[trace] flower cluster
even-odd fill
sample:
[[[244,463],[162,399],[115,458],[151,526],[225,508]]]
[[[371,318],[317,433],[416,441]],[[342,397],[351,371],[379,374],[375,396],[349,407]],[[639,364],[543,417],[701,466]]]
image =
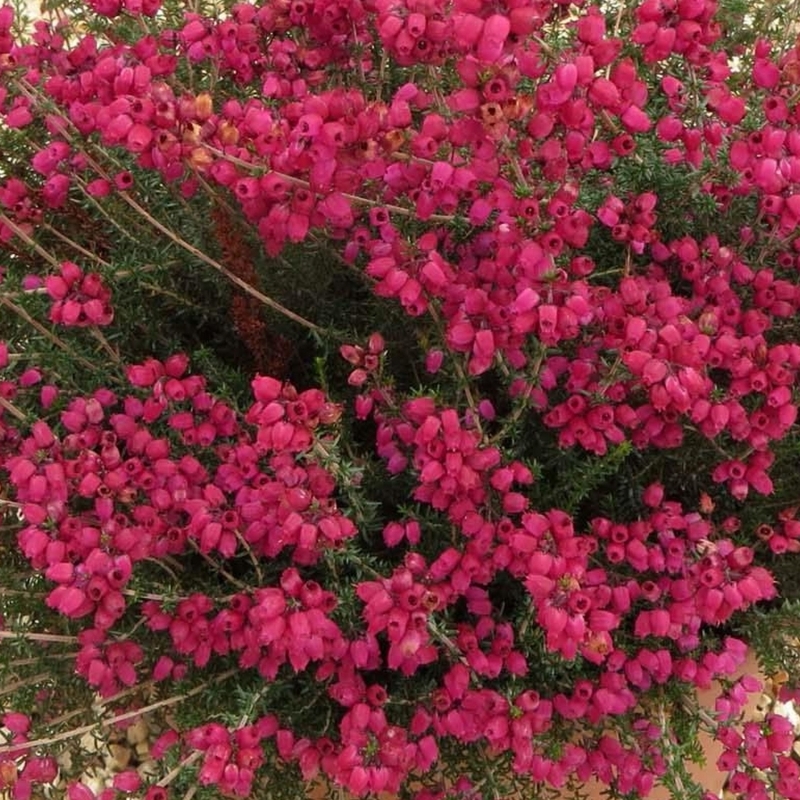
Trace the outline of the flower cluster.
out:
[[[14,787],[15,797],[30,797],[33,785],[37,783],[47,783],[55,778],[58,768],[55,758],[31,754],[30,749],[24,745],[30,740],[31,720],[27,715],[16,712],[9,712],[2,715],[0,733],[8,747],[0,759],[0,785]]]
[[[52,322],[67,326],[87,327],[93,325],[108,326],[113,321],[113,310],[111,304],[111,292],[97,273],[84,274],[78,265],[72,262],[63,262],[59,268],[59,274],[47,276],[45,280],[45,287],[48,295],[53,301],[50,311],[49,317]]]
[[[260,746],[260,741],[274,732],[275,724],[274,719],[267,717],[259,720],[257,724],[240,727],[233,733],[220,724],[210,723],[187,733],[185,738],[188,745],[203,754],[203,761],[199,774],[199,780],[202,785],[217,784],[226,795],[237,797],[246,797],[250,795],[254,772],[263,762],[263,752]]]

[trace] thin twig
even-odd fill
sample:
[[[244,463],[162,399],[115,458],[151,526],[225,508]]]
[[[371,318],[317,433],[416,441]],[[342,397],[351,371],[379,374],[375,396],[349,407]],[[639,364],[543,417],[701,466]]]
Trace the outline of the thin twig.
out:
[[[503,440],[508,433],[520,419],[524,413],[530,409],[530,402],[531,396],[529,392],[526,392],[515,409],[508,415],[504,424],[497,434],[489,439],[488,443],[491,447]],[[529,373],[537,379],[546,353],[546,348],[540,347],[531,369]]]
[[[264,581],[263,574],[257,559],[252,549],[249,544],[238,530],[234,532],[237,539],[247,554],[253,565],[259,585],[263,585]]]
[[[106,707],[119,701],[130,695],[140,693],[156,684],[156,680],[149,680],[121,691],[111,696],[102,699],[98,702],[93,703],[91,707],[94,712],[102,713]],[[82,716],[87,711],[83,706],[68,712],[47,721],[52,728],[58,726],[76,717]]]
[[[70,356],[87,368],[94,371],[96,369],[96,365],[74,352],[72,348],[61,339],[28,314],[24,309],[14,303],[6,296],[0,296],[0,304],[4,305],[10,309],[33,327],[50,341],[62,350],[70,354]]]
[[[473,414],[473,423],[481,439],[484,437],[478,409],[478,405],[472,393],[470,386],[470,381],[467,377],[460,362],[456,356],[452,362],[468,404]],[[434,305],[431,303],[427,309],[432,319],[442,333],[444,339],[444,325]]]
[[[189,539],[188,541],[198,555],[216,571],[224,577],[231,583],[244,590],[249,590],[250,588],[247,584],[241,581],[227,571],[219,564],[207,554],[202,552],[195,540]]]
[[[27,416],[18,408],[8,400],[0,396],[0,407],[6,410],[18,420],[23,422],[27,420]]]
[[[26,589],[13,589],[5,587],[0,587],[0,597],[25,596],[23,597],[29,598],[33,596],[44,596],[47,592],[38,592],[34,593]],[[0,499],[0,505],[8,505],[13,507],[22,508],[22,504],[12,502]],[[27,576],[16,574],[15,573],[14,580],[24,580]]]
[[[77,655],[77,651],[65,653],[53,653],[41,652],[35,657],[20,659],[15,659],[4,665],[9,668],[14,668],[33,665],[40,664],[42,659],[63,660],[74,659]]]
[[[35,642],[50,643],[68,643],[73,644],[78,642],[77,637],[73,636],[8,630],[0,630],[0,640],[5,639],[18,639],[20,638]]]
[[[78,185],[84,196],[107,220],[114,227],[124,236],[132,241],[137,242],[136,236],[115,220],[111,214],[103,208],[102,204],[86,190],[85,183],[81,183],[78,178]]]
[[[80,253],[87,258],[92,260],[105,267],[111,267],[111,264],[82,246],[46,222],[40,226]]]
[[[244,291],[257,299],[265,305],[280,313],[295,322],[311,330],[320,331],[320,327],[292,311],[271,298],[258,291],[201,250],[185,240],[152,216],[135,200],[126,191],[119,191],[118,196],[152,226],[165,235],[176,244],[222,274],[229,280]],[[88,162],[99,174],[104,175],[104,170],[88,154],[84,153]]]
[[[185,767],[190,766],[200,758],[203,753],[200,751],[196,751],[185,758],[175,767],[160,780],[155,784],[160,787],[165,787],[172,783],[175,779]]]
[[[121,363],[121,358],[119,354],[110,344],[97,325],[89,327],[90,332],[93,336],[100,344],[102,348],[112,361],[117,363]]]
[[[54,267],[59,267],[59,262],[55,257],[43,248],[36,242],[21,228],[14,222],[0,211],[0,221],[4,224],[24,242],[29,246],[46,261]]]
[[[148,290],[153,294],[157,294],[171,299],[189,308],[199,309],[197,310],[207,311],[207,307],[202,306],[173,291],[166,289],[148,281],[140,281],[140,286]]]
[[[388,55],[386,51],[382,50],[380,63],[379,65],[378,78],[376,90],[376,99],[379,104],[382,100],[382,90],[384,85],[385,75],[389,65]]]
[[[143,273],[153,272],[159,270],[181,265],[183,262],[177,260],[161,264],[144,264],[133,269],[126,269],[118,270],[110,274],[109,278],[115,281],[138,276]],[[30,295],[43,294],[47,294],[47,288],[43,286],[18,292],[7,292],[3,296],[9,299],[13,300]],[[142,285],[148,286],[149,284],[142,282]]]
[[[220,206],[232,217],[236,217],[240,214],[225,197],[222,193],[215,191],[214,187],[199,173],[196,173],[197,179],[200,185],[205,191],[211,201]]]
[[[314,331],[320,331],[321,327],[297,314],[271,298],[265,295],[237,276],[221,264],[190,243],[186,241],[149,214],[145,209],[126,193],[122,191],[120,195],[130,207],[136,211],[152,225],[175,243],[197,258],[221,273],[230,281],[265,305],[304,327]]]
[[[57,742],[79,737],[98,728],[107,728],[137,717],[158,709],[175,705],[201,693],[214,684],[219,683],[239,673],[239,669],[231,669],[221,674],[214,679],[202,683],[182,695],[176,695],[134,710],[115,715],[106,719],[48,737],[32,740],[19,744],[0,746],[0,755],[10,752],[16,752],[49,745]]]
[[[43,672],[14,682],[5,684],[0,690],[0,696],[9,694],[23,687],[39,684],[49,678],[52,679],[52,672]]]
[[[175,570],[181,571],[182,569],[179,563],[175,563],[171,565],[166,562],[171,556],[166,556],[162,558],[158,558],[146,557],[144,560],[164,569],[171,577],[174,581],[178,582],[179,578]]]
[[[203,145],[209,152],[223,159],[227,160],[252,172],[273,174],[293,185],[311,190],[311,185],[309,181],[286,174],[267,169],[262,165],[252,163],[227,154],[209,145]],[[386,203],[379,199],[371,199],[347,193],[342,192],[341,195],[356,204],[384,208],[389,211],[403,216],[412,217],[416,215],[416,211],[404,207]],[[431,214],[427,219],[440,222],[453,222],[455,218],[453,215]]]
[[[130,589],[123,589],[119,592],[126,596],[131,597],[137,600],[153,600],[159,602],[179,602],[186,599],[189,599],[188,595],[167,595],[155,593],[141,592]],[[228,598],[220,598],[224,600]]]
[[[675,786],[679,793],[678,796],[686,796],[686,791],[678,770],[668,757],[668,771],[670,776],[674,782]],[[672,745],[672,739],[669,735],[669,729],[667,721],[667,714],[663,703],[659,703],[659,713],[661,732],[668,745]],[[668,747],[661,751],[667,755],[670,753],[670,748]]]

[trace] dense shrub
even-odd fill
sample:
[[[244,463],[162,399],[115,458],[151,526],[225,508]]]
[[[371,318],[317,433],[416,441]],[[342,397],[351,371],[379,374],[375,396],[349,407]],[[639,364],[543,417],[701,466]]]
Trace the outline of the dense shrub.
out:
[[[296,796],[300,783],[314,780],[359,796],[383,791],[424,800],[477,798],[603,782],[614,797],[645,796],[659,783],[681,797],[704,795],[685,770],[705,729],[725,747],[718,766],[744,798],[800,797],[791,723],[776,715],[741,726],[738,713],[759,682],[738,672],[752,643],[767,668],[793,671],[799,535],[796,439],[800,244],[800,50],[782,18],[709,0],[659,0],[607,4],[461,0],[278,0],[220,8],[149,0],[52,4],[50,19],[27,30],[9,5],[0,10],[0,240],[4,248],[0,299],[0,500],[6,744],[0,746],[0,783],[20,799],[56,777],[56,757],[68,753],[78,777],[81,734],[123,727],[145,712],[160,718],[163,732],[152,748],[163,772],[120,771],[102,797]],[[712,715],[696,707],[692,692],[718,681],[722,692]],[[95,791],[74,779],[69,800],[92,798]]]

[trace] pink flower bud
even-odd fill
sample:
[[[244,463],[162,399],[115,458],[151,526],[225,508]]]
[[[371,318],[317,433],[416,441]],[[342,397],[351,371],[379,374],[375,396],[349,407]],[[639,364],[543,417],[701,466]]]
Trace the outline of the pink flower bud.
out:
[[[745,475],[745,479],[750,486],[756,490],[759,494],[766,495],[772,494],[774,490],[773,483],[768,474],[763,470],[759,469],[755,469],[751,467],[747,471]]]
[[[88,324],[99,325],[106,325],[111,322],[112,314],[109,306],[105,303],[98,299],[92,299],[81,305],[82,313]]]
[[[362,420],[367,419],[372,412],[374,402],[371,397],[363,395],[358,395],[354,401],[356,417]]]
[[[484,21],[479,17],[469,13],[465,14],[456,15],[453,33],[455,42],[461,47],[465,49],[472,47],[477,43],[481,36],[484,26]]]
[[[130,384],[137,387],[148,387],[153,385],[159,376],[159,371],[156,367],[154,362],[150,361],[140,365],[134,365],[128,368],[127,373],[127,378]]]
[[[649,131],[652,126],[651,120],[643,110],[632,104],[621,114],[620,119],[626,129],[632,133],[641,133]]]
[[[485,359],[491,361],[494,357],[496,350],[494,336],[491,330],[484,329],[479,331],[475,334],[475,338],[473,342],[473,352],[476,358]]]
[[[577,83],[578,73],[575,63],[566,63],[557,67],[554,76],[555,83],[561,91],[567,96],[571,94]]]
[[[10,128],[15,129],[20,129],[25,127],[33,121],[33,116],[26,101],[21,101],[5,114],[4,119],[5,124]]]
[[[129,769],[115,775],[112,782],[113,788],[117,790],[129,793],[137,791],[141,784],[141,778],[135,770]]]
[[[68,800],[96,800],[95,794],[89,787],[84,784],[73,783],[68,786],[67,795]]]
[[[444,358],[444,353],[440,350],[431,350],[426,355],[426,359],[425,363],[426,369],[429,373],[434,374],[441,368]]]
[[[69,286],[62,276],[58,275],[50,275],[45,278],[45,287],[49,296],[55,300],[63,300],[67,295],[69,291]]]
[[[659,483],[654,483],[645,488],[643,495],[643,501],[649,508],[658,508],[662,504],[664,496],[664,486]]]
[[[17,712],[6,712],[2,718],[2,723],[11,733],[21,735],[27,734],[30,728],[30,718],[25,714]]]
[[[128,150],[134,153],[141,153],[151,146],[153,138],[153,132],[151,126],[141,123],[135,123],[127,132],[125,139],[125,144]]]
[[[51,592],[46,598],[46,602],[49,607],[54,608],[66,616],[76,618],[88,613],[86,596],[83,590],[73,586],[59,586]]]
[[[621,97],[618,88],[612,81],[602,77],[598,77],[593,82],[589,90],[588,95],[589,100],[595,105],[601,108],[615,109],[620,105]]]
[[[4,34],[10,33],[15,17],[15,10],[12,5],[6,4],[0,8],[0,32]]]
[[[124,171],[116,174],[114,177],[114,186],[120,191],[126,191],[131,188],[134,182],[133,175],[128,171]]]
[[[505,43],[510,31],[510,22],[507,16],[497,14],[493,14],[485,21],[479,42],[476,49],[476,56],[480,61],[492,63],[498,60],[502,54]]]
[[[99,178],[89,182],[86,186],[86,190],[89,195],[95,198],[102,198],[108,196],[111,191],[111,184],[105,179]]]
[[[58,562],[48,567],[44,574],[47,579],[57,583],[66,584],[71,583],[74,573],[74,568],[72,563],[66,562]]]
[[[22,388],[28,388],[37,384],[41,381],[42,377],[41,372],[35,368],[27,368],[18,379],[19,386]]]

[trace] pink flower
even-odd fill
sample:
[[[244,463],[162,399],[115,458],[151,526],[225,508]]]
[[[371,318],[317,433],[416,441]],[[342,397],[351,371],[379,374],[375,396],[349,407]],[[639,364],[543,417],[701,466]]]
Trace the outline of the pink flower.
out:
[[[476,49],[476,54],[479,60],[485,62],[495,62],[500,58],[507,38],[510,32],[510,22],[507,16],[495,14],[486,19]]]
[[[106,179],[99,178],[87,183],[86,190],[89,195],[96,198],[100,198],[107,197],[111,191],[111,185]]]
[[[119,791],[130,793],[137,791],[141,784],[141,778],[135,770],[126,770],[114,776],[113,781],[113,788]]]
[[[10,730],[13,734],[25,734],[29,731],[31,722],[27,715],[17,712],[8,712],[3,715],[2,720],[2,725]]]

